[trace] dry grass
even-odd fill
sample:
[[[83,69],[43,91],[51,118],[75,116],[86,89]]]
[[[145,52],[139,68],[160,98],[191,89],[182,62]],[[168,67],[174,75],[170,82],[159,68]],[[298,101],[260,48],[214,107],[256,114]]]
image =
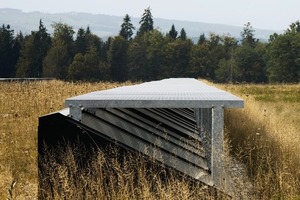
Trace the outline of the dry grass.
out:
[[[226,127],[229,132],[229,137],[231,140],[233,154],[245,163],[248,169],[248,173],[252,180],[256,197],[260,199],[300,199],[300,102],[300,85],[218,85],[218,86],[242,97],[245,101],[245,108],[240,110],[230,110],[226,112]]]
[[[191,183],[185,178],[177,175],[150,161],[141,155],[138,155],[127,152],[120,153],[116,147],[110,147],[107,149],[94,151],[92,158],[88,161],[86,159],[83,168],[78,161],[82,155],[82,149],[68,147],[48,154],[41,168],[45,171],[42,173],[41,187],[47,189],[40,192],[40,199],[121,199],[146,199],[150,200],[161,199],[176,199],[180,200],[185,199],[213,199],[213,191],[209,191],[206,187],[198,183]]]
[[[300,133],[300,118],[299,85],[258,86],[254,85],[242,85],[236,86],[230,85],[220,86],[244,98],[246,107],[240,110],[231,110],[226,113],[226,126],[232,145],[232,153],[245,162],[255,190],[256,197],[262,199],[276,198],[281,199],[300,199],[300,193],[300,157]],[[120,85],[113,83],[96,83],[92,84],[86,83],[75,84],[58,81],[49,81],[47,82],[15,83],[0,83],[0,199],[12,198],[19,199],[36,199],[38,182],[37,155],[37,136],[38,116],[62,109],[65,98],[93,91],[111,88]],[[65,195],[69,198],[80,199],[84,197],[78,195],[86,194],[86,198],[100,199],[208,199],[212,197],[201,187],[196,184],[192,190],[185,179],[179,179],[174,175],[167,182],[158,176],[147,176],[157,174],[154,169],[143,166],[142,158],[134,158],[132,163],[132,157],[128,156],[123,163],[118,163],[116,159],[108,159],[108,156],[101,151],[95,153],[95,159],[88,163],[89,167],[82,169],[73,162],[76,157],[76,151],[67,148],[59,153],[49,154],[51,169],[48,175],[55,181],[53,198],[60,199]],[[54,158],[58,156],[66,158],[66,162],[58,162]],[[134,171],[136,163],[141,164],[138,171]],[[108,165],[113,171],[104,170]],[[108,174],[112,179],[103,178]],[[155,183],[156,190],[152,190]],[[69,173],[71,168],[74,173]],[[159,171],[160,175],[165,172]]]
[[[97,90],[102,90],[118,86],[121,84],[113,83],[99,83],[95,84],[85,83],[76,84],[57,81],[47,81],[43,82],[4,83],[0,83],[0,199],[5,199],[8,195],[8,189],[14,181],[17,181],[13,190],[13,197],[17,197],[17,199],[35,199],[37,196],[37,135],[38,120],[39,116],[64,108],[64,100],[69,97]]]

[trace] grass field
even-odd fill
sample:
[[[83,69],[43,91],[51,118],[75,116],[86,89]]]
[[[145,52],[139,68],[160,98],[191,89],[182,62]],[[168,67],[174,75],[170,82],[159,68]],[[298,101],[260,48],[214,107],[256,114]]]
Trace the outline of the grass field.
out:
[[[245,101],[245,109],[226,111],[226,131],[231,142],[231,154],[246,164],[249,176],[253,184],[255,196],[261,199],[300,199],[300,114],[300,85],[215,85],[242,97]],[[69,97],[97,90],[112,88],[121,85],[116,83],[69,83],[58,81],[46,81],[44,82],[0,83],[0,199],[12,198],[19,199],[37,199],[38,174],[37,163],[37,135],[38,117],[63,108],[64,100]],[[109,191],[105,190],[101,192],[99,188],[91,188],[106,196],[111,194],[110,199],[125,197],[129,199],[138,199],[142,197],[146,199],[195,199],[204,198],[206,194],[201,187],[191,189],[184,180],[180,180],[174,177],[167,182],[163,184],[159,178],[150,180],[146,177],[149,172],[143,167],[137,172],[130,171],[132,164],[129,159],[127,168],[121,168],[115,160],[105,161],[105,154],[95,154],[97,156],[91,166],[100,167],[99,163],[113,163],[119,180],[119,185],[112,184]],[[68,167],[77,168],[70,161],[64,165],[52,170],[57,175],[66,176],[63,183],[65,190],[64,194],[55,193],[57,200],[68,194],[70,198],[71,192],[75,195],[73,199],[79,198],[74,191],[77,187],[72,182],[79,180],[81,188],[87,187],[84,176],[92,175],[92,177],[103,175],[86,171],[76,170],[76,176],[65,174]],[[138,174],[143,181],[136,189],[132,182],[131,174]],[[66,151],[68,158],[72,160],[72,152]],[[155,191],[151,191],[154,183],[158,186]],[[102,183],[97,178],[94,183]],[[53,166],[57,166],[53,160]]]
[[[231,92],[239,96],[245,100],[245,108],[238,110],[230,110],[226,112],[225,124],[231,141],[232,153],[243,162],[245,163],[248,169],[248,173],[253,183],[255,193],[258,198],[263,199],[300,199],[300,104],[300,84],[296,85],[217,85],[221,88]]]

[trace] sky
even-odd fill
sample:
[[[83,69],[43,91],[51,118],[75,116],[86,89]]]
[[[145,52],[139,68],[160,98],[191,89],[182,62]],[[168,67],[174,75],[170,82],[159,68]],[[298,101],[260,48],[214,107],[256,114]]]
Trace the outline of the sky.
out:
[[[103,0],[28,0],[0,0],[0,8],[12,8],[19,9],[26,12],[39,11],[49,13],[74,12],[85,12],[95,14],[104,14],[120,16],[127,14],[132,17],[141,17],[145,9],[150,7],[154,18],[161,18],[187,21],[191,21],[242,26],[249,21],[254,28],[283,31],[287,29],[291,23],[295,22],[300,19],[300,0],[225,0],[183,0],[179,1],[175,0]]]

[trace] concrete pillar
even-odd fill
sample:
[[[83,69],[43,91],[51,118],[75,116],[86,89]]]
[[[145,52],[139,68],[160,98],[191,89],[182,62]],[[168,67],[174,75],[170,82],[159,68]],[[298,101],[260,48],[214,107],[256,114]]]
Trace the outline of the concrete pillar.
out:
[[[227,188],[226,183],[225,163],[224,158],[224,136],[223,132],[224,124],[224,111],[223,107],[219,106],[212,108],[212,119],[211,134],[212,132],[211,139],[211,170],[212,176],[214,183],[215,186],[220,189],[224,189]]]

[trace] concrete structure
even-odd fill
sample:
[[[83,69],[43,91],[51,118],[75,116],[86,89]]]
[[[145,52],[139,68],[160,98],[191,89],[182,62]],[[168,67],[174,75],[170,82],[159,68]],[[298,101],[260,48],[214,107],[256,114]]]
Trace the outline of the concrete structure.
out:
[[[227,179],[224,168],[223,155],[223,143],[224,109],[229,108],[238,108],[243,107],[243,100],[229,93],[207,85],[195,79],[183,78],[174,78],[159,81],[147,82],[139,85],[127,86],[101,91],[94,92],[71,98],[65,100],[66,110],[53,115],[74,124],[82,129],[81,133],[89,133],[89,137],[93,136],[93,141],[99,141],[99,143],[104,140],[116,142],[124,148],[140,152],[163,164],[176,170],[192,178],[219,189],[226,190],[226,186]],[[49,124],[49,115],[40,118],[39,137],[39,146],[44,141],[56,140],[49,136],[49,130],[45,128],[51,124],[53,128],[56,126],[54,121]],[[62,130],[62,123],[54,130]],[[73,137],[70,133],[67,137]],[[40,147],[38,151],[42,151]]]

